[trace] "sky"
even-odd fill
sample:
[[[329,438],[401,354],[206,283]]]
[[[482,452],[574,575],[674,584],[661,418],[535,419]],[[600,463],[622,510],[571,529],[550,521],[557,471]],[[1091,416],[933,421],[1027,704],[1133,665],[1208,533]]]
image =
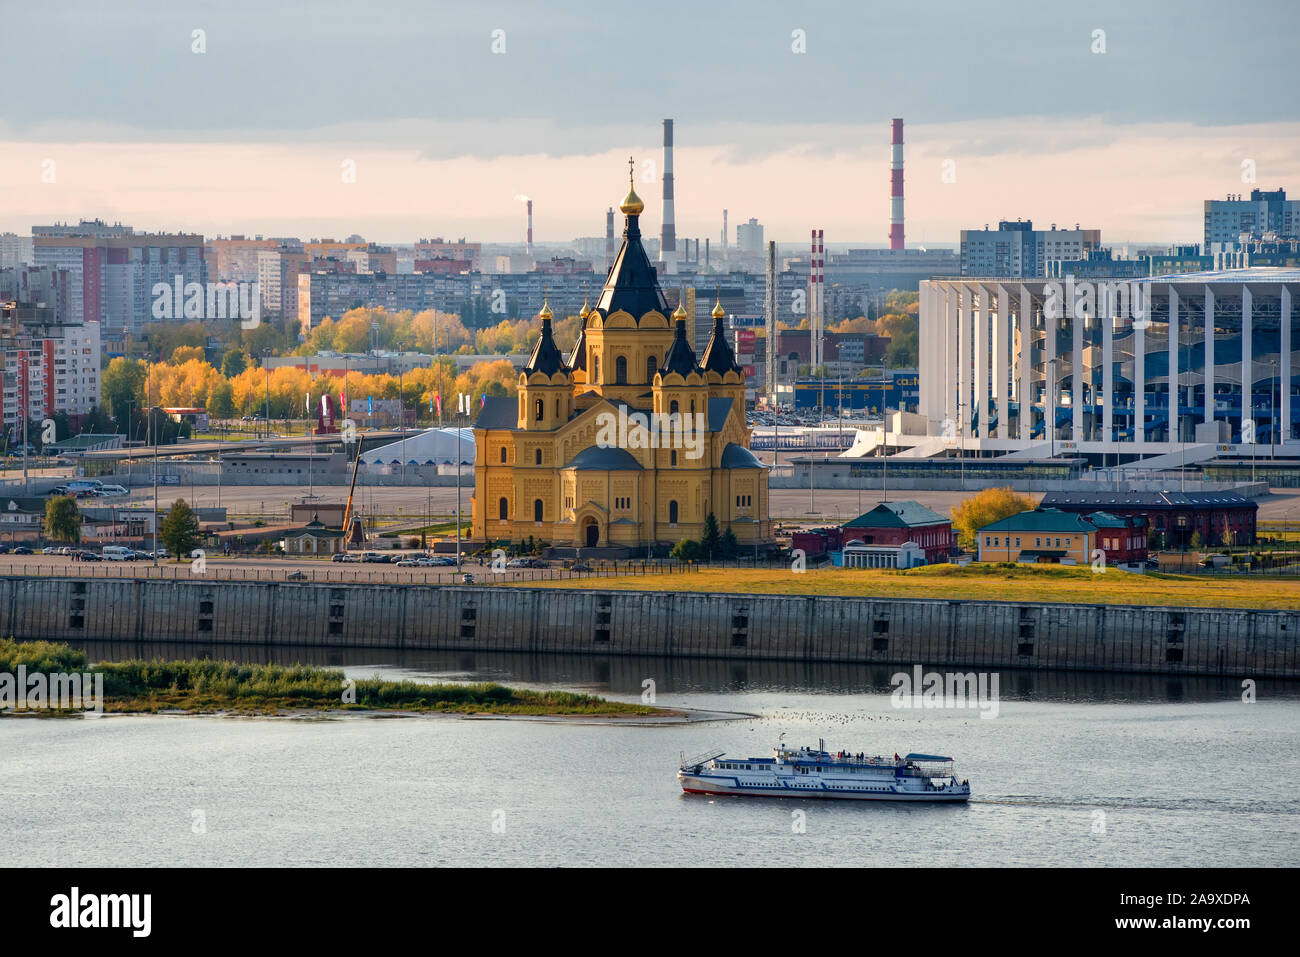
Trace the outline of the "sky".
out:
[[[1300,4],[1293,0],[1036,2],[729,2],[410,2],[120,1],[111,3],[0,0],[6,43],[4,108],[0,109],[0,230],[28,233],[32,224],[96,217],[154,230],[342,238],[356,232],[378,243],[465,236],[490,243],[523,240],[523,195],[535,201],[535,239],[542,244],[604,234],[604,214],[627,190],[627,157],[636,157],[645,233],[659,233],[662,119],[674,118],[677,236],[719,240],[723,208],[732,228],[753,216],[774,240],[803,243],[812,227],[824,228],[827,243],[884,244],[888,234],[890,118],[905,118],[907,245],[954,244],[961,230],[1021,217],[1042,225],[1101,227],[1104,241],[1196,242],[1202,237],[1202,200],[1288,185],[1300,199]]]

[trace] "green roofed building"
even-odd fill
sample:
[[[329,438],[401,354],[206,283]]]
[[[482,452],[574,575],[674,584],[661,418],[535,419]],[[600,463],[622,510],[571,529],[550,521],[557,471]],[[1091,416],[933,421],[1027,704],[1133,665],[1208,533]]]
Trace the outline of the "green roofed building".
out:
[[[948,562],[955,546],[950,519],[944,517],[915,501],[905,500],[893,502],[883,502],[867,512],[847,522],[843,527],[843,544],[857,541],[870,545],[900,546],[909,542],[914,543],[924,551],[926,564]]]

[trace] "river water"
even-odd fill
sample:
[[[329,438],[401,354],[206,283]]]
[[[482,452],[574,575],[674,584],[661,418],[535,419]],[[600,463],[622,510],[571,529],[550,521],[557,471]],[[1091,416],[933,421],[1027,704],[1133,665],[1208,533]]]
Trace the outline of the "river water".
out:
[[[892,667],[497,654],[362,652],[285,649],[275,659],[341,666],[352,677],[504,681],[518,686],[583,690],[634,702],[652,680],[657,705],[753,714],[724,722],[643,726],[557,721],[439,718],[254,719],[186,716],[0,720],[0,865],[852,865],[1089,865],[1260,866],[1300,864],[1300,685],[1261,682],[1255,703],[1244,703],[1239,681],[1002,671],[997,718],[959,709],[897,709],[890,702]],[[679,756],[721,747],[734,756],[766,755],[784,730],[787,742],[886,754],[911,751],[954,755],[975,796],[965,807],[684,796],[673,779]],[[190,656],[193,648],[91,646],[91,656]],[[213,648],[213,656],[261,660],[261,649]]]

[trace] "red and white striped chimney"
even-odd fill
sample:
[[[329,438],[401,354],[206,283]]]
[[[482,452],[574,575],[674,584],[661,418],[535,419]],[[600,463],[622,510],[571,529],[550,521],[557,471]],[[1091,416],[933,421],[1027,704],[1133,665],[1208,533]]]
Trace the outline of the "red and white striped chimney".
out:
[[[527,211],[526,251],[529,256],[533,256],[533,201],[530,199],[526,200]]]
[[[903,174],[903,119],[896,118],[892,120],[891,194],[890,250],[904,250],[904,197]]]

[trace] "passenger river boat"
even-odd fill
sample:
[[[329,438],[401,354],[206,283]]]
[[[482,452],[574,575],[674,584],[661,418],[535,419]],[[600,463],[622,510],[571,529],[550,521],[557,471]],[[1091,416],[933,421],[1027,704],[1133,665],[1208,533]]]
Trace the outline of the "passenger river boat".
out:
[[[822,740],[817,747],[790,748],[779,743],[771,757],[729,758],[724,751],[713,751],[688,759],[683,754],[676,777],[685,792],[695,794],[813,798],[855,800],[935,802],[966,802],[971,795],[969,781],[956,778],[952,757],[912,753],[891,758],[844,751],[828,752]]]

